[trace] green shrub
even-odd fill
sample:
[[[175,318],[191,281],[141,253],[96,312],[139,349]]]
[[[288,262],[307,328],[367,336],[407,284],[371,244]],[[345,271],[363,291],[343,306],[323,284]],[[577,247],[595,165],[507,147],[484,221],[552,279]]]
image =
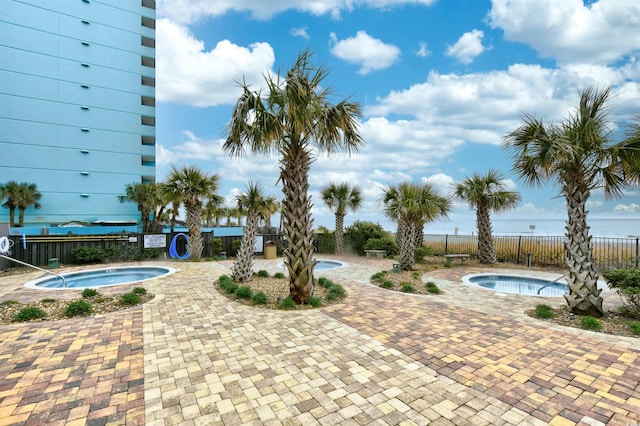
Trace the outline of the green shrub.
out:
[[[597,318],[590,316],[585,316],[580,318],[580,320],[582,328],[584,329],[597,331],[601,329],[602,324],[601,323]]]
[[[68,317],[72,317],[85,315],[90,314],[93,310],[91,304],[84,300],[78,300],[76,301],[69,302],[65,311],[65,315]]]
[[[50,298],[43,298],[45,299],[41,299],[41,303],[48,304],[57,302],[56,301],[56,299]]]
[[[428,293],[433,294],[441,294],[442,292],[441,290],[434,282],[430,281],[425,284],[425,287]]]
[[[388,289],[396,287],[395,286],[395,284],[391,281],[387,279],[383,279],[378,282],[380,283],[379,285],[380,287]]]
[[[387,238],[388,234],[381,225],[372,222],[360,221],[355,221],[354,223],[345,229],[344,237],[346,246],[350,247],[354,252],[360,255],[364,255],[364,247],[368,240],[374,238]]]
[[[389,256],[395,256],[398,252],[398,246],[396,242],[386,236],[381,238],[371,238],[367,240],[364,246],[364,250],[385,250],[388,257]]]
[[[213,257],[217,256],[221,255],[220,254],[223,250],[223,242],[221,238],[213,238],[209,240],[208,245],[208,249],[209,255]]]
[[[555,315],[551,306],[544,304],[538,304],[535,309],[535,314],[537,318],[542,318],[546,319],[553,318]]]
[[[412,277],[415,279],[419,279],[420,277],[420,272],[416,271],[412,272]]]
[[[322,305],[322,301],[320,298],[316,297],[310,297],[309,301],[309,305],[315,308],[321,307]]]
[[[120,303],[123,305],[135,305],[140,304],[142,300],[138,294],[134,293],[130,292],[132,293],[126,293],[121,295],[120,299]]]
[[[294,303],[293,299],[289,296],[280,301],[278,305],[279,308],[288,310],[289,309],[294,309],[296,306],[295,301]]]
[[[231,251],[230,255],[234,257],[235,257],[240,247],[242,240],[243,239],[239,238],[232,241],[231,247]]]
[[[377,281],[385,277],[388,273],[388,271],[384,270],[376,273],[371,276],[371,280],[376,281]]]
[[[84,264],[101,263],[107,258],[107,254],[103,248],[97,247],[80,246],[75,248],[71,250],[72,263],[77,264]]]
[[[329,288],[334,284],[332,281],[324,277],[320,277],[318,280],[318,285],[320,285],[320,286],[328,289]]]
[[[420,246],[415,249],[414,255],[414,259],[416,263],[423,263],[426,256],[430,256],[433,255],[433,249],[429,247],[424,246]]]
[[[230,294],[234,294],[238,288],[238,286],[236,283],[232,282],[228,282],[221,286],[226,293]]]
[[[628,326],[631,332],[635,335],[640,335],[640,322],[632,322],[628,324]]]
[[[269,271],[264,270],[260,270],[255,274],[259,277],[261,277],[268,278],[270,276],[268,272]]]
[[[318,233],[314,235],[314,244],[317,249],[317,253],[324,254],[330,254],[335,253],[335,236],[333,232],[325,229],[323,233]]]
[[[21,303],[15,300],[6,300],[1,302],[0,301],[0,306],[10,306],[15,305]]]
[[[236,289],[234,293],[237,298],[242,299],[252,299],[250,298],[254,295],[253,294],[251,287],[247,286],[241,286]]]
[[[405,282],[404,282],[400,284],[400,291],[407,293],[415,293],[416,290],[414,286],[409,283]]]
[[[147,294],[147,290],[145,288],[141,287],[135,287],[132,291],[134,294],[143,295]]]
[[[346,296],[346,292],[342,286],[337,284],[333,284],[329,289],[329,290],[325,296],[326,300],[331,301],[337,300],[345,297]]]
[[[15,322],[19,322],[32,321],[30,320],[45,318],[47,314],[39,308],[35,307],[24,307],[14,316],[13,321]]]
[[[640,318],[640,268],[632,269],[617,269],[607,270],[602,273],[603,277],[606,281],[609,287],[615,289],[622,299],[624,303],[624,311],[632,317]]]
[[[259,291],[252,296],[252,302],[257,305],[263,305],[267,303],[268,299],[265,293],[261,291]]]
[[[285,274],[282,272],[277,272],[274,274],[274,278],[280,279],[284,279],[285,278]]]
[[[96,296],[99,294],[97,290],[93,288],[85,288],[81,293],[82,297],[84,298],[88,298]]]

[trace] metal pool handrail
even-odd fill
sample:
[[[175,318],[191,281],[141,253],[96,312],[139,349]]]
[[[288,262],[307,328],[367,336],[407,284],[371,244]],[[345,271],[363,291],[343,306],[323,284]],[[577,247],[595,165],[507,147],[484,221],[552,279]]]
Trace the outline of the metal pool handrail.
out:
[[[566,276],[569,273],[566,273],[562,275],[554,280],[549,282],[537,290],[537,295],[539,295],[541,291],[542,290],[547,287],[557,282]]]
[[[64,287],[67,287],[66,282],[64,276],[36,266],[34,265],[29,264],[16,259],[14,259],[4,255],[0,255],[0,257],[1,257],[14,262],[30,267],[34,268],[41,271],[55,276],[61,279]]]

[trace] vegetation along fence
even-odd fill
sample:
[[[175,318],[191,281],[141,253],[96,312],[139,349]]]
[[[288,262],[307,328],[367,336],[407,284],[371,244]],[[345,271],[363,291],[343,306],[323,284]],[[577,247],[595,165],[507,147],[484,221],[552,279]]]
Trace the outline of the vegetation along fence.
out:
[[[62,264],[74,264],[72,250],[78,247],[98,247],[105,250],[110,249],[115,252],[124,252],[131,258],[132,254],[148,252],[154,257],[169,258],[169,246],[175,234],[166,234],[166,248],[144,249],[144,234],[130,234],[126,235],[84,235],[80,236],[68,235],[30,236],[9,236],[13,244],[10,257],[40,267],[47,266],[50,259],[56,258]],[[502,262],[539,266],[564,266],[565,259],[564,237],[552,236],[495,236],[494,243],[498,260]],[[592,238],[594,261],[597,270],[638,267],[640,258],[640,238]],[[424,245],[431,249],[432,254],[437,255],[460,253],[476,257],[478,244],[477,236],[457,235],[425,234]],[[214,258],[224,252],[229,256],[233,256],[239,245],[241,236],[215,237],[210,233],[203,233],[204,248],[202,256],[206,258]],[[325,241],[318,236],[316,243],[316,250],[321,253],[330,253],[333,246],[330,241]],[[281,235],[262,235],[263,241],[276,241],[281,248],[283,243]],[[181,254],[186,252],[185,239],[179,237],[176,241],[176,252]],[[0,268],[14,267],[18,264],[0,258]]]
[[[539,266],[564,266],[566,253],[565,246],[565,237],[553,236],[494,236],[494,245],[498,261]],[[631,268],[639,266],[639,238],[610,238],[594,237],[592,241],[594,264],[597,270],[602,270],[614,268]],[[424,239],[424,246],[431,248],[434,255],[440,255],[456,253],[468,254],[473,257],[477,256],[478,248],[477,236],[459,235],[435,235],[425,234]]]

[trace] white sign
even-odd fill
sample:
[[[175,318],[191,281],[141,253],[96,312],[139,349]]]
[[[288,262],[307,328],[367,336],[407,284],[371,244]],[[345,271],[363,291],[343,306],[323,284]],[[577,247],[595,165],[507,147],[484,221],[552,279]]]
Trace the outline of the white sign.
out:
[[[149,235],[144,235],[144,245],[143,243],[144,248],[166,248],[166,234],[161,234],[155,235],[151,234]]]

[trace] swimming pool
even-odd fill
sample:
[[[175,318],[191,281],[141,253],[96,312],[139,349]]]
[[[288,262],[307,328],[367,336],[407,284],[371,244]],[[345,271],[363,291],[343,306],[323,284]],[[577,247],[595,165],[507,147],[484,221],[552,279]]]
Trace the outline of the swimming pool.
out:
[[[162,266],[127,266],[125,267],[116,267],[88,270],[62,274],[64,281],[58,276],[48,276],[27,282],[24,287],[35,289],[60,290],[105,287],[133,283],[166,276],[176,272],[174,268]]]
[[[465,276],[461,279],[465,284],[495,291],[499,293],[506,293],[537,296],[560,297],[569,292],[568,288],[564,280],[559,280],[554,283],[555,278],[547,279],[528,276],[505,274],[474,274]]]

